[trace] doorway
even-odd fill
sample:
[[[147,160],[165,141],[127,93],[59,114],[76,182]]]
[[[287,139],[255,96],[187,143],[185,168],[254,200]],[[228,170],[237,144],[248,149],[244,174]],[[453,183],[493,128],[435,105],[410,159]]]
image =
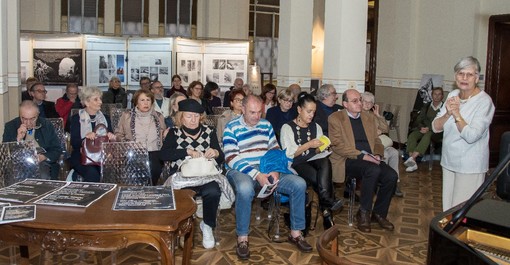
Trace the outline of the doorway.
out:
[[[510,103],[510,75],[507,73],[510,73],[510,14],[503,15],[495,15],[490,17],[489,21],[487,57],[487,64],[485,90],[491,97],[495,106],[495,112],[490,129],[490,140],[489,144],[490,154],[490,167],[496,166],[499,160],[499,155],[501,135],[506,131],[510,131]]]

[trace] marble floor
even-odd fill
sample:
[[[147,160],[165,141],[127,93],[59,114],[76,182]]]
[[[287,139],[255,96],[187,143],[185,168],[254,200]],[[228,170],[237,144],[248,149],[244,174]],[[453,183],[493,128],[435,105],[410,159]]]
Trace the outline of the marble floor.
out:
[[[343,211],[335,215],[334,219],[336,224],[340,224],[343,229],[339,237],[339,253],[352,261],[364,264],[425,264],[427,252],[428,227],[431,219],[441,211],[441,167],[436,160],[432,171],[428,171],[428,164],[420,163],[418,171],[411,173],[406,173],[405,168],[401,167],[401,181],[399,185],[404,194],[403,198],[394,197],[392,203],[388,217],[395,225],[395,231],[390,232],[381,229],[373,223],[371,233],[363,233],[348,225],[347,218],[347,204]],[[235,233],[235,216],[233,210],[222,210],[219,219],[220,225],[217,232],[219,239],[218,244],[213,250],[207,250],[203,248],[201,243],[202,237],[199,229],[195,229],[193,250],[191,264],[198,264],[321,264],[321,260],[315,248],[316,241],[323,230],[320,217],[317,226],[307,237],[307,241],[314,247],[314,251],[310,253],[301,253],[292,245],[286,242],[280,243],[272,242],[267,234],[268,220],[266,212],[262,210],[262,217],[258,222],[255,217],[255,209],[252,213],[252,229],[250,235],[250,243],[251,257],[249,261],[238,261],[235,251],[236,240]],[[113,255],[109,252],[90,252],[84,251],[68,252],[59,257],[55,257],[54,264],[160,264],[158,254],[151,246],[139,244],[117,252]],[[18,255],[18,250],[0,244],[0,264],[12,264],[8,254],[15,250]],[[30,260],[30,264],[39,264],[39,253],[33,252]],[[281,228],[282,239],[286,238],[288,231],[281,218]],[[181,249],[176,251],[176,264],[181,264]],[[337,191],[338,196],[343,195],[343,187],[338,186]],[[196,219],[197,228],[200,220]]]

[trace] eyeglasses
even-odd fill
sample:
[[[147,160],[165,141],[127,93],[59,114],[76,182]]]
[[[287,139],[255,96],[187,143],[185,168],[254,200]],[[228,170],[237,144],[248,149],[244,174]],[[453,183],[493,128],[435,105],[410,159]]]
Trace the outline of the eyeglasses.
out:
[[[46,90],[34,90],[34,92],[43,93],[43,94],[47,94],[48,91]]]
[[[362,102],[362,98],[356,98],[354,99],[349,100],[348,98],[347,102],[350,102],[355,104],[361,102]]]
[[[456,76],[459,78],[465,78],[470,79],[478,75],[477,73],[465,72],[460,72],[460,71],[456,73]]]

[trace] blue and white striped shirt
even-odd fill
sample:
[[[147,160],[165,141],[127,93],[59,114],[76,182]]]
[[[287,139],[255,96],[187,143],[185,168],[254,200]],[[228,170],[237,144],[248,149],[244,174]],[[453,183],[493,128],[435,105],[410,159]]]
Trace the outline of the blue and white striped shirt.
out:
[[[244,120],[244,115],[242,115],[232,120],[226,125],[223,136],[223,148],[227,165],[227,169],[234,169],[255,178],[259,172],[254,166],[259,166],[261,157],[269,150],[274,149],[280,149],[272,126],[267,120],[261,119],[256,125],[252,127],[246,124]]]

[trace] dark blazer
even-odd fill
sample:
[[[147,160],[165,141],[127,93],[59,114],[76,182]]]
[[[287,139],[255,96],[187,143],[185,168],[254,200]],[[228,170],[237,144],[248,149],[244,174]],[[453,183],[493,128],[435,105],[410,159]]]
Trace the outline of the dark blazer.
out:
[[[323,108],[324,104],[322,102],[318,101],[316,103],[317,107],[316,108],[316,112],[313,121],[320,125],[323,131],[323,135],[329,136],[328,120],[328,116]],[[336,104],[331,107],[334,113],[342,109],[343,109],[343,107],[337,104]]]
[[[103,93],[102,99],[102,103],[106,104],[117,103],[121,103],[123,108],[127,108],[127,94],[124,88],[120,87],[119,90],[118,94],[114,95],[113,88],[109,88],[105,93]]]
[[[59,158],[62,152],[61,145],[55,130],[52,124],[43,117],[39,117],[36,123],[36,127],[41,126],[40,128],[35,130],[35,139],[39,146],[43,148],[47,151],[44,155],[52,162],[56,162]],[[3,137],[3,142],[17,142],[17,131],[21,124],[21,119],[18,117],[6,123],[5,125]]]
[[[56,112],[55,104],[54,102],[43,100],[42,105],[43,105],[44,113],[45,118],[58,118],[60,117],[57,111]]]
[[[24,90],[21,94],[21,97],[22,101],[26,100],[30,100],[34,99],[32,97],[26,89],[25,92]]]
[[[333,174],[332,178],[334,183],[343,183],[345,180],[345,162],[347,158],[356,159],[361,153],[361,151],[356,149],[355,139],[350,120],[346,110],[342,110],[331,114],[328,119],[330,133],[329,138],[331,141],[331,150],[333,151],[330,157],[332,164],[332,170]],[[366,112],[361,112],[361,118],[366,136],[373,154],[384,156],[384,147],[378,136],[376,116]]]

